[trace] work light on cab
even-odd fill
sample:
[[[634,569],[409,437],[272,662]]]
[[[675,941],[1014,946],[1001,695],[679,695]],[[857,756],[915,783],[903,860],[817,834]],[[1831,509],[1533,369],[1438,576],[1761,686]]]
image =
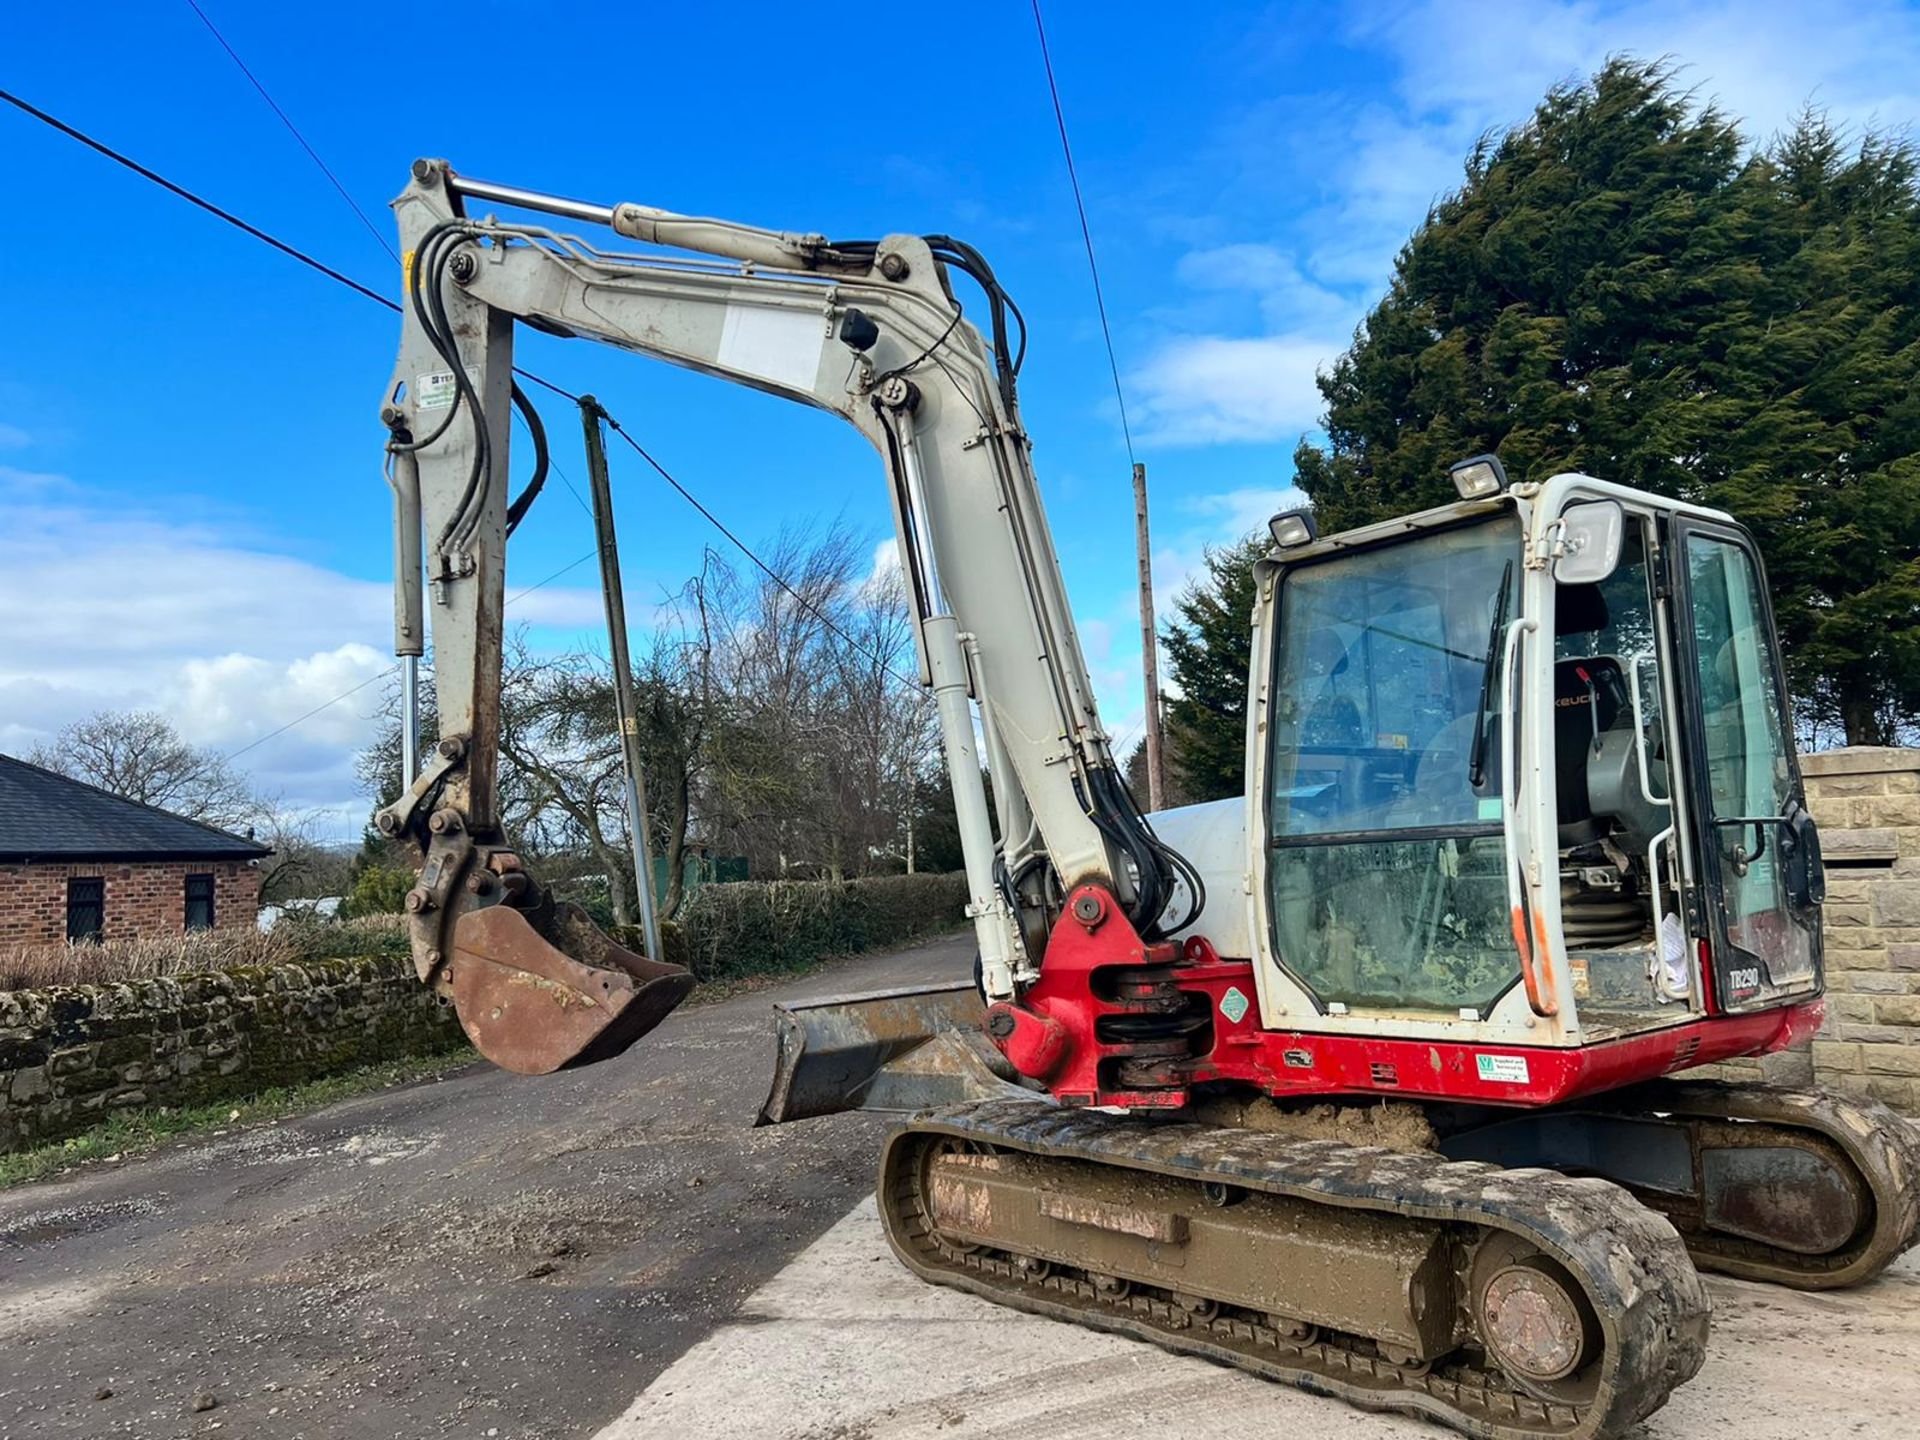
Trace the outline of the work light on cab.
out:
[[[1485,499],[1505,492],[1509,484],[1508,477],[1499,459],[1490,453],[1463,459],[1449,467],[1449,474],[1462,500]]]
[[[1293,548],[1310,543],[1319,537],[1310,509],[1300,508],[1276,514],[1269,522],[1270,535],[1277,546],[1284,548]]]

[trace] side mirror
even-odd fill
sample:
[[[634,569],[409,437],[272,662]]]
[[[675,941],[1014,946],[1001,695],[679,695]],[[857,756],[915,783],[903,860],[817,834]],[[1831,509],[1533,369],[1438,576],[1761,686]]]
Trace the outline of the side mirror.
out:
[[[1785,886],[1790,903],[1797,909],[1810,910],[1823,904],[1826,897],[1826,876],[1817,825],[1805,809],[1795,804],[1781,824],[1781,846]]]
[[[1560,533],[1554,547],[1554,579],[1561,584],[1594,584],[1612,575],[1619,562],[1625,528],[1624,512],[1618,503],[1610,500],[1589,502],[1570,506],[1559,520]]]

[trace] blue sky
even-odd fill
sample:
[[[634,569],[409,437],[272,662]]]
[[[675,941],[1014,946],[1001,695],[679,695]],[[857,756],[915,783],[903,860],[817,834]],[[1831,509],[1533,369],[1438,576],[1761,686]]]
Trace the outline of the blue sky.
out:
[[[160,707],[195,741],[234,751],[389,665],[388,522],[375,411],[396,342],[395,318],[10,110],[0,113],[0,166],[15,217],[0,257],[0,750],[16,752],[96,708]],[[1176,6],[1052,2],[1049,35],[1100,259],[1137,449],[1152,474],[1157,577],[1163,606],[1209,542],[1234,539],[1284,503],[1295,441],[1316,426],[1315,371],[1342,349],[1431,200],[1453,186],[1474,136],[1524,118],[1545,88],[1620,52],[1674,57],[1689,81],[1765,137],[1810,99],[1849,124],[1905,125],[1920,117],[1920,9],[1895,2]],[[1140,716],[1128,467],[1027,0],[836,17],[775,6],[549,8],[478,0],[418,35],[392,6],[283,7],[202,0],[203,7],[380,228],[415,155],[442,155],[471,175],[612,203],[627,200],[836,235],[946,230],[986,251],[1033,325],[1022,399],[1052,520],[1110,730],[1130,744]],[[9,7],[0,18],[0,84],[389,293],[397,270],[182,0],[136,4]],[[889,534],[880,469],[862,441],[830,418],[669,368],[522,331],[522,363],[601,400],[739,532],[759,542],[783,525],[845,521],[878,544]],[[349,836],[365,812],[350,775],[377,684],[241,757],[263,787]],[[716,534],[629,455],[613,454],[628,596],[657,598],[694,571]],[[510,584],[528,586],[588,553],[588,520],[563,487],[552,487],[515,540]],[[522,600],[516,616],[543,647],[603,646],[590,564]],[[579,425],[569,406],[542,400],[560,466],[579,481]]]

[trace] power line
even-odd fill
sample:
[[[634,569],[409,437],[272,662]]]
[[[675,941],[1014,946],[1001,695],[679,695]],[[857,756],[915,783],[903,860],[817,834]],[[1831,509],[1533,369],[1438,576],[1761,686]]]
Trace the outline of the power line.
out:
[[[294,728],[370,685],[397,672],[402,667],[395,663],[297,717],[225,756],[224,761],[230,762],[272,739]]]
[[[398,254],[320,154],[308,141],[294,121],[278,103],[196,0],[184,0],[206,28],[357,217],[361,224],[394,262],[399,263]],[[591,511],[568,475],[549,456],[549,467],[557,475],[583,512],[591,516]],[[516,366],[516,373],[559,394],[568,394],[562,388]]]
[[[334,173],[221,32],[196,0],[185,0],[188,5],[314,163],[331,183],[340,196],[352,209],[368,232],[397,265],[399,258],[391,244],[377,228]]]
[[[1089,266],[1098,314],[1107,352],[1129,462],[1134,464],[1134,450],[1117,360],[1086,210],[1053,69],[1039,0],[1032,0],[1032,10],[1061,145],[1075,201]]]
[[[648,465],[769,578],[831,632],[874,661],[903,684],[916,687],[919,682],[902,675],[882,654],[852,637],[816,605],[805,597],[740,539],[649,452],[622,427],[616,418],[602,408],[601,412],[610,426]]]
[[[348,276],[217,205],[203,198],[9,92],[0,89],[0,99],[109,159],[314,270],[397,313],[401,310],[398,304]]]
[[[396,314],[402,311],[398,303],[218,205],[193,192],[8,91],[0,90],[0,99],[169,192]],[[580,397],[566,388],[516,365],[515,374],[575,403]],[[572,482],[562,473],[561,478],[572,490]],[[575,498],[584,506],[576,489]]]
[[[305,712],[301,715],[223,757],[228,762],[292,729],[373,684],[396,673],[402,667],[395,663]],[[560,578],[596,556],[596,550],[583,555],[541,580],[505,600],[503,605],[511,606],[535,591]]]
[[[277,250],[399,314],[401,307],[395,302],[167,178],[8,91],[0,90],[0,98],[45,124]],[[608,414],[608,423],[675,491],[759,569],[838,636],[880,664],[904,684],[915,684],[886,661],[885,657],[858,642],[809,601],[742,540]],[[517,366],[514,372],[559,396],[577,403],[581,397],[558,384]],[[237,756],[373,682],[368,680],[276,731],[249,744]],[[560,477],[584,509],[587,505],[564,474]]]
[[[503,607],[513,605],[535,591],[567,574],[598,555],[597,547],[557,570],[543,579],[507,598],[503,603]]]
[[[8,91],[0,90],[0,98],[41,122],[277,250],[396,313],[401,313],[401,305],[227,210],[202,197]],[[516,365],[513,373],[577,405],[581,396],[554,382]],[[557,465],[552,467],[583,510],[590,515],[590,508],[570,479]],[[694,502],[711,521],[711,514]],[[721,527],[736,544],[741,543]]]

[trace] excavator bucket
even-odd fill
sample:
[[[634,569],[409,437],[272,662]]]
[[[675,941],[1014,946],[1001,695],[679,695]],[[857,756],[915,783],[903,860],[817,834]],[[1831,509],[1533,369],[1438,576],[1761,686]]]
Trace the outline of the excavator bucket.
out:
[[[548,914],[544,936],[525,912],[504,904],[468,912],[457,920],[448,975],[456,1011],[465,1031],[481,1054],[501,1067],[521,1074],[544,1074],[617,1056],[660,1022],[691,992],[695,978],[686,968],[640,956],[613,943],[576,905],[560,904]]]
[[[985,1007],[970,981],[935,987],[913,987],[775,1006],[777,1056],[773,1085],[756,1123],[766,1125],[859,1109],[901,1113],[1010,1093],[1034,1099],[980,1028]]]

